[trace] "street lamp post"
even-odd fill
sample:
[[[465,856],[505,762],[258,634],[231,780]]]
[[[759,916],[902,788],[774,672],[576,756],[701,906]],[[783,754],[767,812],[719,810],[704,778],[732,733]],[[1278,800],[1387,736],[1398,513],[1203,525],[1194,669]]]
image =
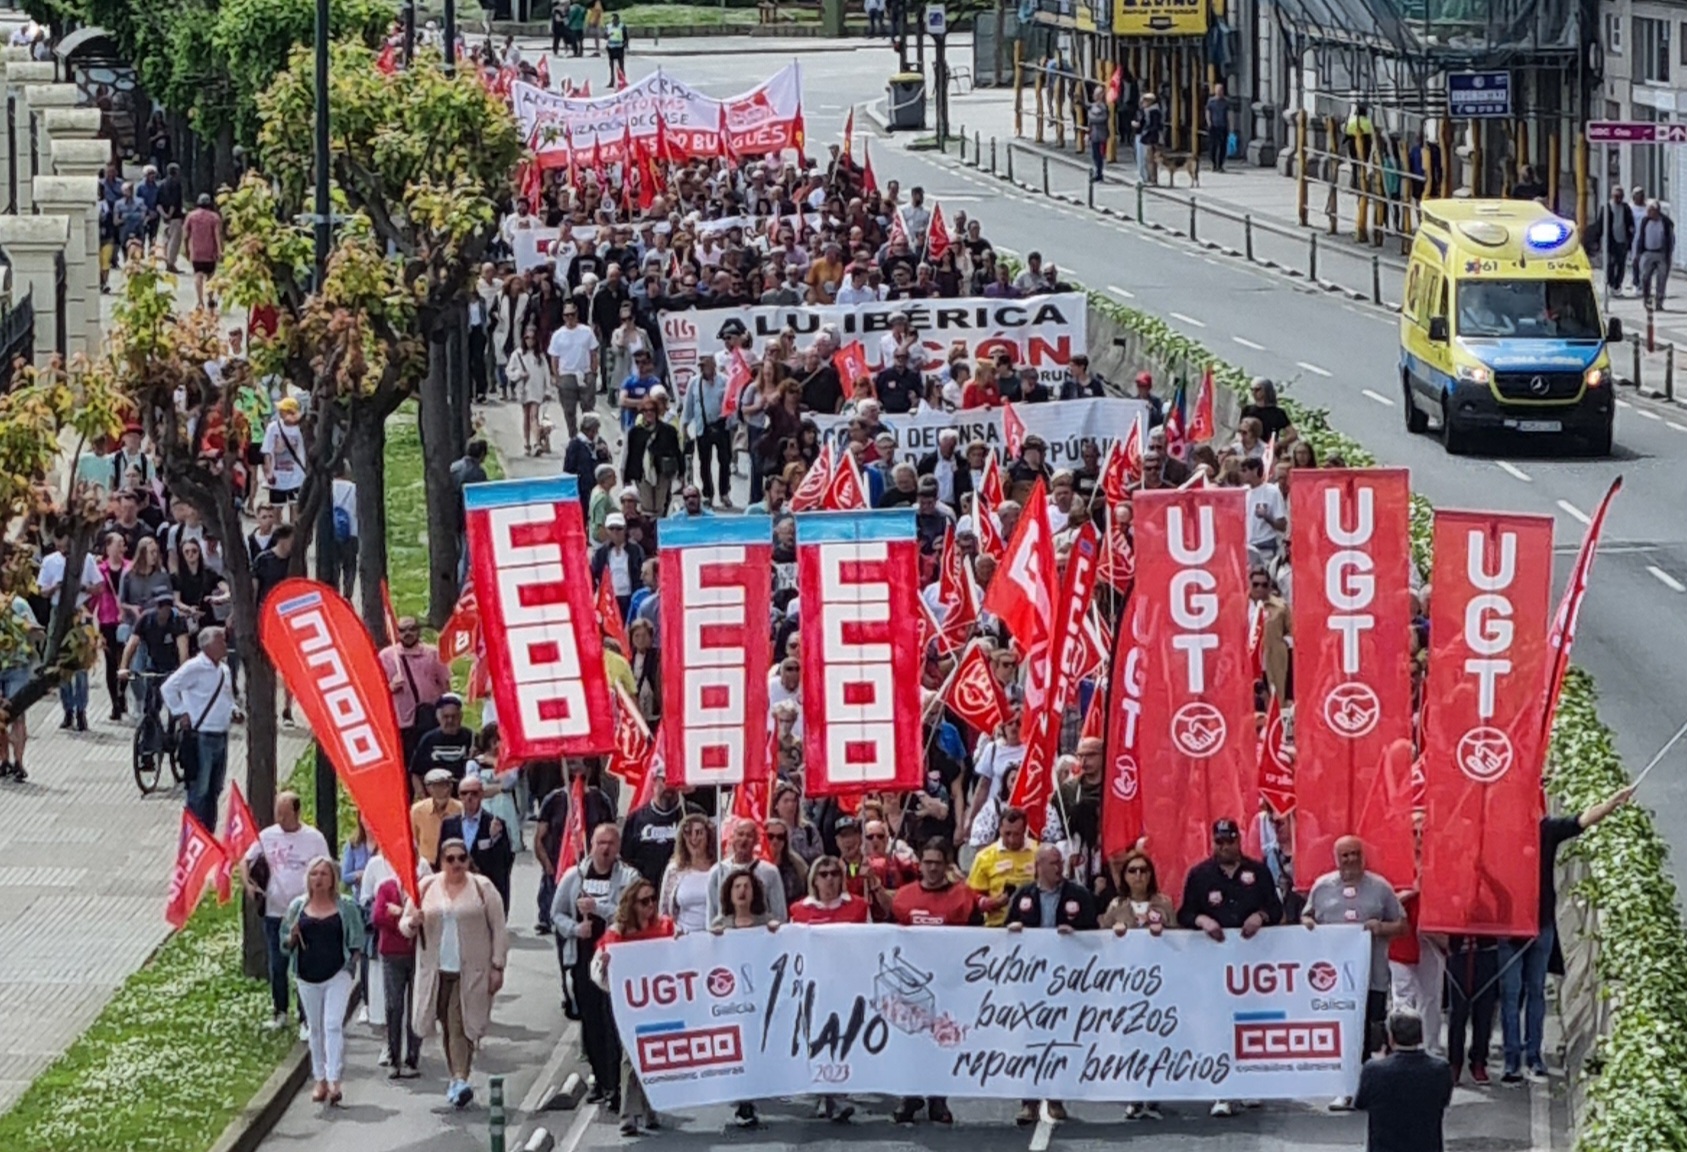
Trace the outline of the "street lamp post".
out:
[[[315,157],[314,252],[315,287],[319,293],[323,287],[332,239],[331,226],[329,103],[329,44],[330,0],[315,0],[315,130],[314,137]],[[338,854],[337,817],[337,779],[333,766],[319,740],[315,754],[316,823],[334,856]],[[332,588],[338,588],[338,557],[334,526],[332,478],[322,501],[315,534],[317,579]],[[324,411],[317,411],[318,436],[329,434]],[[319,453],[328,446],[318,444]]]
[[[445,0],[443,26],[444,44],[443,48],[444,68],[448,76],[455,73],[457,36],[456,27],[456,7],[455,0]]]
[[[414,0],[405,0],[402,9],[403,52],[403,62],[406,69],[413,64],[415,47],[415,18],[416,14]]]

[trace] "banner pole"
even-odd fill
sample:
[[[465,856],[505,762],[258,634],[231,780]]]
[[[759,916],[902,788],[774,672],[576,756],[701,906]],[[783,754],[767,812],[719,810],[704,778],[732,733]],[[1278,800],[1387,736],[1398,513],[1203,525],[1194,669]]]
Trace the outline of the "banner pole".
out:
[[[1666,755],[1687,733],[1687,723],[1684,723],[1653,757],[1644,769],[1634,780],[1630,787],[1637,788],[1650,772],[1663,760]]]

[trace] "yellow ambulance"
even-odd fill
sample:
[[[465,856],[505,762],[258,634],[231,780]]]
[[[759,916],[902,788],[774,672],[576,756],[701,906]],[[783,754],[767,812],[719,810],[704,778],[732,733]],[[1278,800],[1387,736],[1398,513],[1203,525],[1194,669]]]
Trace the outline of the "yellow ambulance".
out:
[[[1573,224],[1530,200],[1431,199],[1423,202],[1421,224],[1414,238],[1400,318],[1400,371],[1408,431],[1422,434],[1435,422],[1448,452],[1467,452],[1474,437],[1486,433],[1549,438],[1574,437],[1594,456],[1610,454],[1615,403],[1608,344],[1622,341],[1620,320],[1601,321],[1592,268]]]

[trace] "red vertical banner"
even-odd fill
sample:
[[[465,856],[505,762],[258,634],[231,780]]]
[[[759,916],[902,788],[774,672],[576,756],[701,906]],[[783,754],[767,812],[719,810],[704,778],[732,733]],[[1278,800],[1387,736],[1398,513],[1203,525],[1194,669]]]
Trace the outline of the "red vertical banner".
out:
[[[1251,679],[1248,674],[1246,495],[1241,488],[1143,491],[1135,496],[1136,596],[1143,600],[1134,620],[1147,660],[1139,735],[1143,821],[1163,890],[1180,895],[1186,870],[1210,854],[1211,823],[1224,817],[1246,825],[1258,806],[1252,786],[1256,747]]]
[[[663,651],[663,695],[668,704],[663,734],[666,779],[672,786],[734,786],[765,777],[768,730],[768,669],[773,645],[770,618],[772,555],[770,522],[758,518],[704,517],[663,524],[660,602],[663,635],[671,639]]]
[[[903,791],[921,788],[924,778],[920,701],[918,629],[913,625],[919,611],[918,550],[913,509],[891,511],[799,514],[796,518],[798,578],[801,590],[799,623],[804,660],[802,694],[807,793],[818,796],[874,790]]]
[[[1421,930],[1485,935],[1534,936],[1538,930],[1540,820],[1542,815],[1540,710],[1545,706],[1553,521],[1548,517],[1443,511],[1435,517],[1433,589],[1430,607],[1430,651],[1424,731],[1427,818],[1423,852]]]
[[[167,901],[166,919],[173,929],[180,929],[192,915],[204,893],[207,883],[225,863],[226,859],[222,846],[189,809],[183,808],[178,854],[173,868]]]
[[[1296,772],[1295,783],[1297,886],[1307,890],[1318,876],[1334,868],[1334,841],[1347,834],[1360,836],[1366,844],[1366,866],[1400,889],[1412,886],[1416,873],[1410,814],[1409,757],[1389,756],[1390,749],[1411,743],[1409,474],[1403,469],[1317,469],[1298,472],[1290,491],[1291,552],[1297,574],[1293,607]]]
[[[493,698],[505,746],[513,760],[546,759],[607,753],[613,746],[613,720],[596,613],[583,514],[573,476],[473,484],[464,489],[468,545]]]
[[[279,584],[263,602],[258,628],[261,646],[298,705],[406,893],[416,900],[416,859],[410,819],[411,789],[391,693],[371,637],[351,604],[330,587],[311,580],[290,578]]]
[[[1133,596],[1115,637],[1114,658],[1106,696],[1105,754],[1108,785],[1102,797],[1101,849],[1105,859],[1112,860],[1131,848],[1142,835],[1143,827],[1139,750],[1143,696],[1146,680],[1146,653],[1138,641],[1136,615],[1140,609],[1141,599]]]

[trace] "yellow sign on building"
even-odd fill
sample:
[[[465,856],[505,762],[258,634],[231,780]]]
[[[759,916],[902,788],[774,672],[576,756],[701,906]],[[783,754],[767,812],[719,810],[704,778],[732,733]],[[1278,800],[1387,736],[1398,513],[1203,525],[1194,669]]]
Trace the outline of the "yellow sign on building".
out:
[[[1208,0],[1115,0],[1113,32],[1116,36],[1198,36],[1207,33]]]

